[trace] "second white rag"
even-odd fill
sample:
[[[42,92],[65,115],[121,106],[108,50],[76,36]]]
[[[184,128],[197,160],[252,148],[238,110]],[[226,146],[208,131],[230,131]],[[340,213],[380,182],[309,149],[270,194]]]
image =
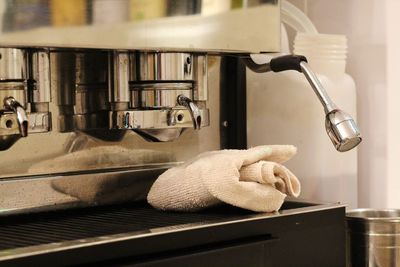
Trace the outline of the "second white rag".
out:
[[[300,183],[296,176],[280,163],[285,162],[295,155],[296,147],[288,145],[273,145],[269,146],[260,146],[245,150],[222,150],[203,153],[191,160],[179,166],[169,169],[156,180],[149,192],[147,200],[153,207],[163,210],[186,211],[195,211],[224,202],[239,207],[259,212],[271,212],[279,209],[287,195],[297,197],[300,193]]]

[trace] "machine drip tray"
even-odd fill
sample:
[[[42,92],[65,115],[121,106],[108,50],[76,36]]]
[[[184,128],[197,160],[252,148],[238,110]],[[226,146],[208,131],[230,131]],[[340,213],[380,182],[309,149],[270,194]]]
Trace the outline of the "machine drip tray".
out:
[[[277,219],[304,214],[311,214],[344,207],[337,204],[322,205],[313,203],[286,201],[279,212],[271,213],[256,213],[226,205],[216,207],[193,213],[167,212],[156,210],[144,202],[100,207],[9,216],[3,217],[0,223],[0,263],[7,262],[38,264],[50,258],[66,257],[72,264],[93,261],[93,249],[100,249],[101,253],[96,252],[96,260],[107,260],[120,257],[146,255],[210,243],[222,242],[255,236],[267,236],[272,237],[276,231]],[[270,220],[275,222],[275,226],[261,228],[260,222]],[[71,257],[66,255],[75,255]]]
[[[122,205],[80,209],[57,212],[50,212],[28,215],[14,216],[7,218],[2,218],[0,230],[0,249],[8,249],[81,239],[119,234],[129,232],[147,232],[151,229],[185,224],[204,223],[208,221],[225,220],[230,220],[234,217],[255,214],[244,210],[228,206],[209,209],[203,212],[193,213],[164,212],[156,210],[146,203],[135,203]]]

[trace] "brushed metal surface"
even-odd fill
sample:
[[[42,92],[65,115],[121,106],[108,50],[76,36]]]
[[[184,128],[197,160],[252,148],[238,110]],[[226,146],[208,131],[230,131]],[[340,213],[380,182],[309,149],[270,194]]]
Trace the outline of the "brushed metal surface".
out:
[[[177,97],[181,94],[195,101],[206,101],[208,93],[207,58],[207,54],[195,53],[159,52],[136,52],[130,54],[130,85],[131,95],[130,102],[131,108],[143,107],[148,108],[175,107]]]
[[[171,81],[175,80],[186,81],[190,81],[194,80],[193,67],[194,59],[198,57],[196,54],[184,53],[171,53],[149,52],[138,52],[130,54],[130,58],[131,66],[130,81],[134,82],[147,81]]]
[[[129,90],[129,74],[130,70],[129,61],[129,53],[125,52],[114,51],[110,56],[109,67],[110,67],[109,74],[110,79],[109,80],[110,84],[109,85],[110,90],[109,98],[111,103],[126,103],[127,107],[130,99]]]
[[[4,47],[0,59],[0,79],[34,80],[32,88],[36,87],[27,98],[19,101],[23,104],[27,103],[27,110],[36,112],[35,116],[27,117],[36,123],[33,131],[42,132],[22,139],[13,133],[14,128],[7,129],[7,120],[2,121],[2,131],[7,130],[10,134],[4,136],[13,146],[0,155],[0,209],[13,210],[17,213],[24,211],[24,203],[35,203],[35,207],[49,208],[49,203],[74,206],[77,200],[65,199],[65,194],[48,195],[38,187],[9,186],[20,180],[27,185],[41,181],[40,176],[49,175],[50,162],[58,162],[59,173],[70,173],[75,166],[67,161],[61,163],[58,161],[74,152],[85,151],[102,146],[110,147],[119,146],[129,149],[145,149],[161,153],[168,152],[174,156],[166,164],[184,161],[204,151],[220,149],[220,63],[223,53],[267,52],[280,51],[280,0],[246,1],[236,7],[229,1],[220,1],[214,6],[208,1],[193,0],[185,1],[162,0],[158,1],[146,1],[147,7],[143,6],[143,1],[51,0],[5,1],[0,14],[0,47]],[[156,120],[161,120],[168,131],[163,133],[154,127],[159,121],[147,121],[153,128],[141,129],[140,135],[153,137],[180,136],[176,141],[161,144],[148,142],[131,130],[115,130],[107,128],[109,110],[117,113],[129,110],[130,93],[129,78],[139,74],[141,80],[155,79],[193,82],[190,94],[180,93],[190,98],[204,115],[199,126],[209,126],[197,131],[193,131],[188,110],[173,110],[176,117],[174,128],[170,129],[170,116],[153,116]],[[144,61],[149,67],[144,75],[130,66],[130,54],[139,50],[151,54],[155,61]],[[29,60],[34,65],[30,71],[26,69],[25,56],[21,50],[6,47],[25,48],[33,53]],[[98,152],[90,155],[91,159],[100,161],[107,157],[106,163],[113,162],[110,155]],[[78,172],[88,172],[88,177],[95,178],[94,169],[77,163]],[[153,168],[158,162],[149,160],[139,166]],[[70,179],[76,188],[86,179]],[[48,164],[46,168],[34,168],[42,163]],[[156,112],[138,111],[150,116]],[[158,64],[159,68],[151,70],[151,64]],[[147,156],[137,151],[137,156]],[[149,181],[156,176],[150,174]],[[115,164],[111,167],[122,167]],[[51,132],[43,133],[51,128]]]
[[[177,107],[179,108],[164,110],[148,110],[144,111],[138,110],[114,112],[110,112],[110,127],[114,129],[145,129],[143,130],[155,129],[184,128],[192,128],[193,123],[190,111],[187,109]],[[207,109],[200,109],[199,112],[202,119],[200,127],[205,127],[210,125],[209,110]]]
[[[347,235],[347,264],[351,267],[355,266],[360,267],[366,266],[371,267],[395,267],[400,266],[400,210],[386,210],[364,209],[356,209],[346,213]]]
[[[0,48],[0,80],[23,80],[27,78],[26,52],[24,50],[13,48]]]
[[[50,58],[49,51],[43,50],[45,51],[38,51],[32,52],[31,60],[32,64],[31,65],[31,80],[35,81],[31,86],[33,87],[31,91],[30,100],[29,102],[33,102],[35,104],[43,103],[47,103],[47,109],[48,109],[48,104],[51,100],[50,77]],[[48,110],[41,110],[44,111],[48,111]]]
[[[105,169],[89,172],[75,172],[26,177],[22,179],[4,179],[0,181],[0,191],[2,195],[0,199],[0,217],[15,214],[37,212],[47,210],[54,210],[66,208],[94,206],[121,202],[144,200],[152,184],[159,174],[171,167],[176,166],[177,163],[166,163],[164,164],[151,164],[146,167],[137,167],[109,169]]]
[[[177,97],[180,95],[184,95],[192,99],[193,91],[192,93],[193,83],[155,83],[135,84],[130,87],[131,91],[130,90],[131,98],[130,96],[131,104],[131,108],[139,108],[137,107],[150,108],[175,107],[177,104]]]
[[[73,0],[66,1],[60,0],[15,0],[3,2],[0,21],[3,21],[0,34],[0,46],[39,46],[101,48],[124,49],[190,51],[239,52],[269,52],[280,51],[280,6],[279,0],[264,0],[244,1],[240,4],[235,5],[226,0],[212,1],[193,0],[181,1],[166,0],[156,1]]]
[[[108,172],[99,166],[104,163],[109,164],[107,168],[121,168],[128,167],[125,156],[115,157],[116,153],[110,154],[103,152],[90,153],[90,150],[102,146],[110,148],[115,147],[122,147],[133,151],[124,155],[134,155],[139,158],[147,158],[146,162],[138,163],[136,168],[149,169],[156,168],[155,164],[160,164],[158,160],[147,157],[146,153],[140,152],[144,149],[152,151],[156,154],[168,153],[172,156],[164,164],[175,164],[195,156],[201,152],[220,149],[220,97],[219,93],[220,81],[220,66],[221,56],[210,56],[207,62],[208,87],[210,91],[205,103],[210,111],[204,114],[203,126],[210,125],[198,131],[188,129],[183,132],[181,127],[193,128],[188,110],[182,107],[173,114],[184,118],[173,128],[179,130],[179,138],[175,141],[161,144],[148,142],[131,130],[97,130],[93,132],[85,131],[69,131],[73,126],[64,133],[63,124],[58,122],[68,116],[74,115],[74,109],[76,98],[75,94],[77,86],[76,56],[72,53],[56,51],[50,53],[51,85],[51,101],[48,106],[51,116],[47,113],[28,114],[29,120],[34,129],[28,128],[29,133],[37,131],[42,133],[37,134],[30,134],[25,138],[19,138],[15,114],[6,114],[0,122],[0,132],[5,128],[7,119],[14,120],[13,129],[5,129],[10,132],[6,141],[15,144],[7,150],[0,153],[0,203],[0,210],[6,210],[15,213],[23,213],[31,210],[41,210],[87,206],[90,202],[84,202],[55,190],[51,185],[51,179],[61,180],[60,175],[49,175],[54,172],[49,168],[53,165],[57,165],[57,173],[65,174],[63,179],[70,179],[71,185],[76,188],[88,188],[89,193],[96,196],[96,190],[83,184],[104,177],[110,177],[109,181],[121,176]],[[74,161],[59,161],[74,152],[84,152],[88,151],[86,159],[97,164],[90,166],[78,159]],[[132,185],[124,196],[132,195],[134,190],[141,190],[141,182],[137,183],[137,189],[134,185],[137,172],[130,173],[126,172],[127,181],[132,181]],[[84,117],[88,114],[75,114],[82,123],[91,123],[96,118]],[[151,183],[157,176],[153,171],[147,174],[147,182]],[[71,178],[72,172],[84,173],[83,179],[77,178]],[[51,125],[53,126],[51,132],[44,133]],[[142,133],[156,135],[156,133],[143,131]],[[99,169],[104,175],[94,170]],[[166,115],[163,120],[169,120]],[[99,199],[95,203],[102,203]]]

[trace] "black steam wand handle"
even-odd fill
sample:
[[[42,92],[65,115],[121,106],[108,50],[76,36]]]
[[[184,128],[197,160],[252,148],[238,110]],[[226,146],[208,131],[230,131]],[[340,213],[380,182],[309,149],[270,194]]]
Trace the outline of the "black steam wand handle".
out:
[[[289,70],[295,70],[302,73],[301,62],[307,62],[306,57],[301,55],[284,55],[286,56],[281,56],[273,58],[270,62],[262,64],[258,64],[254,62],[250,56],[242,57],[242,59],[246,66],[256,73],[262,73],[271,71],[275,72],[279,72]]]
[[[324,88],[316,75],[312,70],[308,64],[306,57],[301,55],[286,55],[273,58],[268,63],[260,64],[255,63],[250,56],[242,57],[242,59],[246,66],[253,71],[258,73],[269,72],[280,72],[290,70],[294,70],[303,73],[309,83],[319,99],[321,103],[324,108],[325,113],[327,114],[337,109],[337,107],[326,92]]]

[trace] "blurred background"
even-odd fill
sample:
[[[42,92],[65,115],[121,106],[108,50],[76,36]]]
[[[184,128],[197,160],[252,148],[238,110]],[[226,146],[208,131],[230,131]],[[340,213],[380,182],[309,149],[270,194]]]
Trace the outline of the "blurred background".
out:
[[[272,0],[224,0],[220,1],[200,0],[191,1],[181,0],[154,0],[150,1],[138,0],[71,0],[67,1],[59,0],[5,0],[0,2],[0,12],[4,14],[0,23],[3,32],[26,29],[35,28],[39,26],[71,26],[91,24],[118,23],[116,22],[138,21],[170,16],[188,15],[197,14],[207,15],[225,12],[229,10],[246,7],[250,7],[270,2]]]

